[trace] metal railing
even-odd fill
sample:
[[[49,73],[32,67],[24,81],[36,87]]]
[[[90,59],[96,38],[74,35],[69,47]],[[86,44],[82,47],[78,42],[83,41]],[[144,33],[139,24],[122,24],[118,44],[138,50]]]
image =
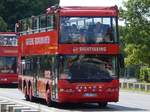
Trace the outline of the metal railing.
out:
[[[150,83],[144,83],[130,82],[120,82],[120,88],[122,89],[126,89],[139,90],[141,91],[150,92]]]

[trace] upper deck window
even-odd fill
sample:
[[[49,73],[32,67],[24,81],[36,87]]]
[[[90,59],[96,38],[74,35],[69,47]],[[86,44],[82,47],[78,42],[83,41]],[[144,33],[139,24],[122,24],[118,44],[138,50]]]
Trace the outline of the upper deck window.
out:
[[[11,35],[7,34],[9,35],[5,34],[4,35],[0,35],[0,46],[17,46],[17,37],[14,33],[14,35],[9,34]]]
[[[19,21],[19,27],[18,29],[21,35],[32,34],[30,33],[45,32],[55,28],[54,23],[55,19],[55,15],[54,14],[50,15],[42,14],[44,15],[37,16],[33,16],[30,18],[24,19]]]
[[[60,20],[60,43],[116,43],[118,39],[117,38],[116,21],[118,20],[114,17],[69,17],[62,16]]]

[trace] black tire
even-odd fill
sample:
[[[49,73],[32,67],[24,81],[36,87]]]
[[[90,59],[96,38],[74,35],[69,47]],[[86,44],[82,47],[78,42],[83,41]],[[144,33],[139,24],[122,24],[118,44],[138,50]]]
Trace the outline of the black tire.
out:
[[[29,95],[27,93],[27,89],[25,85],[24,90],[24,95],[25,93],[24,97],[25,95],[25,100],[28,101],[29,101]]]
[[[51,107],[54,106],[54,103],[51,99],[50,89],[48,89],[47,88],[46,93],[47,98],[45,99],[46,101],[47,106]]]
[[[100,106],[98,107],[102,108],[106,108],[108,103],[109,102],[101,102],[97,104]]]
[[[34,102],[34,98],[32,94],[32,86],[30,86],[29,89],[29,101]]]

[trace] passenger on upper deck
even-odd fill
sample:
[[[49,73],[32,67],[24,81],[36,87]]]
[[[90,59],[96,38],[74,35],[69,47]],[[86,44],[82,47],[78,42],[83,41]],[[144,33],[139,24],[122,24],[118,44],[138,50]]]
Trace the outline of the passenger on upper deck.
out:
[[[103,40],[103,28],[101,23],[99,22],[97,22],[94,29],[94,33],[96,38],[96,42],[102,42]]]
[[[90,24],[88,27],[86,34],[86,39],[87,43],[95,43],[96,42],[95,38],[95,34],[94,31],[95,25],[94,24]]]
[[[72,42],[79,42],[80,34],[79,29],[78,29],[76,24],[72,24],[71,29],[71,34]]]
[[[64,26],[62,25],[60,30],[61,32],[61,41],[62,43],[69,42],[69,41],[71,38],[71,28],[70,30],[69,26]]]
[[[112,42],[114,37],[113,35],[112,28],[109,27],[109,29],[108,27],[104,37],[104,42]]]
[[[110,25],[104,24],[99,23],[101,22],[97,22],[94,30],[95,35],[96,39],[96,42],[99,42],[97,43],[102,42],[109,42],[110,40],[110,36],[111,30],[109,29],[112,29],[108,26]]]
[[[76,34],[80,32],[79,31],[76,24],[72,24],[72,25],[71,29],[72,33]]]
[[[85,43],[86,39],[85,41],[86,37],[86,30],[84,29],[80,29],[80,37],[79,42],[81,43]]]
[[[94,32],[97,33],[102,33],[102,24],[99,22],[97,22],[95,26]]]

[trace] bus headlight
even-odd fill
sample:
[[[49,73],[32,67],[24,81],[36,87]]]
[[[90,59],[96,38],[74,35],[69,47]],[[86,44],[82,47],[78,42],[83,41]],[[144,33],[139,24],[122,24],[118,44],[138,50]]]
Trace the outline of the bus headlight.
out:
[[[110,92],[118,92],[120,90],[117,88],[107,88],[107,90],[105,91]]]

